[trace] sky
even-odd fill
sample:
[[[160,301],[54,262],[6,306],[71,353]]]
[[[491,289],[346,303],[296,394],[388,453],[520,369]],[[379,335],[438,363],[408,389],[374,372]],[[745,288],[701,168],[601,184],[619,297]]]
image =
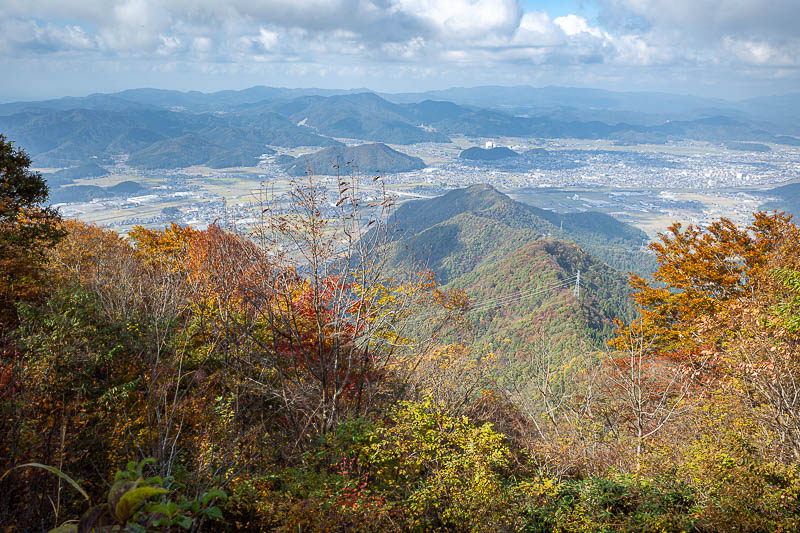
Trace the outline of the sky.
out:
[[[209,91],[244,88],[255,85],[349,89],[363,87],[382,92],[413,92],[457,86],[513,85],[590,87],[626,91],[657,91],[735,99],[800,91],[800,0],[176,0],[0,0],[0,101],[27,100],[115,91],[140,87]]]

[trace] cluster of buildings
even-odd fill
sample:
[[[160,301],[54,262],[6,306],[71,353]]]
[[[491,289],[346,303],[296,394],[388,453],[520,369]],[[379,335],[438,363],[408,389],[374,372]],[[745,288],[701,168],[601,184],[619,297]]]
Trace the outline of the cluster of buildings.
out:
[[[475,162],[459,159],[459,147],[432,143],[394,147],[408,154],[423,158],[429,166],[419,171],[382,175],[382,183],[399,201],[436,196],[449,190],[479,183],[488,183],[500,189],[593,187],[623,191],[642,190],[651,192],[641,197],[623,198],[610,193],[605,199],[585,198],[575,201],[583,208],[622,208],[632,211],[668,214],[695,210],[702,217],[704,206],[659,195],[664,190],[741,193],[800,179],[800,147],[776,147],[766,152],[733,151],[702,143],[666,146],[662,152],[656,147],[615,147],[607,145],[587,149],[586,143],[541,140],[535,143],[503,142],[497,140],[473,139],[473,144],[486,147],[511,146],[522,156],[496,161]],[[255,169],[204,170],[202,174],[190,174],[185,171],[136,171],[144,182],[160,182],[138,197],[93,200],[89,203],[64,206],[65,215],[87,219],[122,231],[135,225],[156,226],[173,221],[202,228],[212,223],[236,224],[255,223],[260,205],[255,193],[243,194],[242,189],[261,190],[280,201],[290,179],[275,157],[264,157]],[[324,212],[334,215],[337,190],[336,178],[319,176],[319,186],[328,189]],[[122,159],[115,161],[112,171],[121,175],[132,173]],[[229,195],[220,183],[247,184]],[[364,194],[381,194],[378,185],[366,184]]]

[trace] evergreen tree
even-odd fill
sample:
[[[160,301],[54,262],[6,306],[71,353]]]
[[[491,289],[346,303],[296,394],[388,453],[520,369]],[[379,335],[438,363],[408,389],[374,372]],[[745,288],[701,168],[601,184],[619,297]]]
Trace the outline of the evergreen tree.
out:
[[[17,320],[15,306],[17,302],[34,300],[41,295],[42,287],[41,278],[42,266],[47,250],[61,238],[60,216],[56,209],[44,205],[48,198],[48,188],[40,173],[29,171],[31,160],[23,150],[17,148],[0,133],[0,333],[15,324]]]

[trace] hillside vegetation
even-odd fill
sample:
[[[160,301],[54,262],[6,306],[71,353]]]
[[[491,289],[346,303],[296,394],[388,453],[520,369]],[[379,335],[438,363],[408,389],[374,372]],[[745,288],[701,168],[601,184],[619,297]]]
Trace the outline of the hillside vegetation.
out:
[[[455,190],[434,199],[407,202],[401,205],[393,216],[394,238],[402,240],[402,247],[408,246],[412,253],[402,254],[405,261],[411,260],[427,264],[456,247],[461,236],[474,241],[485,253],[451,262],[462,266],[455,268],[471,269],[493,249],[520,245],[540,238],[568,240],[577,244],[602,261],[623,273],[630,271],[645,274],[653,270],[653,256],[642,251],[639,245],[648,238],[645,233],[606,214],[598,212],[557,213],[518,202],[490,186],[482,184]],[[481,218],[466,231],[459,231],[460,222],[450,220],[463,214]],[[482,238],[483,224],[498,223],[502,228],[489,238]],[[433,268],[445,283],[453,277],[446,269]],[[437,225],[450,226],[450,234],[436,235],[447,230],[440,228],[432,233],[423,233]]]
[[[135,228],[126,239],[99,227],[61,218],[47,203],[47,186],[26,155],[0,136],[0,527],[5,531],[204,531],[286,531],[783,532],[800,530],[800,404],[800,268],[800,228],[782,213],[757,213],[745,229],[722,218],[705,228],[672,226],[651,247],[659,264],[652,278],[630,276],[635,318],[615,324],[609,344],[561,341],[583,322],[606,323],[618,291],[619,275],[570,241],[547,238],[509,242],[555,226],[489,187],[475,187],[399,208],[397,218],[434,245],[434,265],[450,282],[442,287],[428,270],[391,269],[404,238],[391,233],[391,198],[359,198],[355,177],[341,180],[336,214],[320,212],[327,197],[311,175],[293,183],[282,203],[265,204],[259,230],[251,239],[214,225],[202,231],[173,224],[162,229]],[[576,267],[586,274],[580,300],[565,292],[519,298],[515,290],[557,282]],[[476,310],[483,323],[502,320],[490,339],[469,316]],[[504,335],[519,337],[514,350],[498,358]],[[511,297],[488,313],[484,297]]]
[[[396,269],[428,268],[444,287],[463,290],[475,307],[465,318],[471,333],[471,344],[482,349],[491,349],[504,358],[513,359],[521,355],[533,337],[557,338],[561,350],[589,339],[599,341],[613,329],[613,319],[628,313],[628,292],[625,275],[565,240],[594,242],[597,251],[605,251],[613,242],[631,245],[626,239],[638,231],[621,223],[606,230],[579,218],[577,223],[565,225],[565,232],[540,215],[552,217],[551,213],[517,202],[487,185],[479,185],[453,191],[439,198],[409,202],[400,207],[394,217],[397,241],[390,247],[390,265]],[[578,270],[584,291],[583,298],[577,299],[573,293]],[[593,214],[575,214],[585,218]]]

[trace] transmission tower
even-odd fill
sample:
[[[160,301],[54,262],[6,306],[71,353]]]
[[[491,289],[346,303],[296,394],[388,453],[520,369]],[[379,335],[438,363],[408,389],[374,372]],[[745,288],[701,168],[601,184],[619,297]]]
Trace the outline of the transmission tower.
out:
[[[581,273],[579,269],[576,276],[575,286],[574,287],[573,293],[576,298],[580,298],[580,275]]]

